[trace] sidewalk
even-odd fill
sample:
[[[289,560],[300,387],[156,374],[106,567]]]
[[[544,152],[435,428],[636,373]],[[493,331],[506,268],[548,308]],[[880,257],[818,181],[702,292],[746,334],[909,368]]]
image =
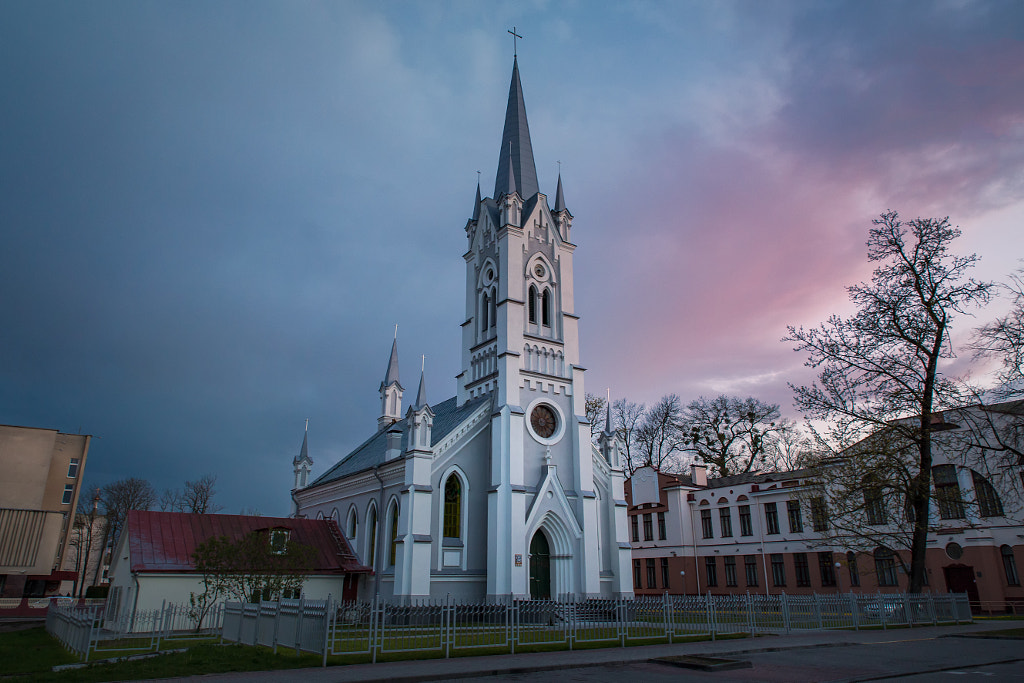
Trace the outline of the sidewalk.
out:
[[[675,644],[477,657],[463,657],[277,671],[212,674],[182,680],[235,682],[240,681],[293,681],[305,683],[360,683],[374,681],[393,681],[400,683],[454,679],[479,676],[550,671],[591,666],[634,663],[665,656],[696,655],[724,656],[805,648],[832,647],[909,640],[923,640],[952,635],[1021,627],[1022,621],[988,621],[969,625],[869,631],[813,631],[763,637]]]

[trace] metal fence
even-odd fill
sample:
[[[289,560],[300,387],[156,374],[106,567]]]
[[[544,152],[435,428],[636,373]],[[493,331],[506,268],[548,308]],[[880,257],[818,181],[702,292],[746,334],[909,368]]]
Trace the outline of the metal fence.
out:
[[[218,636],[222,630],[224,609],[223,603],[215,605],[204,614],[198,614],[188,606],[163,602],[162,608],[132,612],[127,611],[118,615],[107,615],[101,606],[52,605],[46,614],[46,630],[70,650],[77,653],[85,661],[98,654],[124,654],[159,651],[163,642],[171,639],[175,641]]]
[[[322,655],[325,664],[328,655],[363,654],[376,661],[378,655],[399,652],[430,652],[449,656],[455,651],[489,650],[510,652],[539,645],[574,647],[578,644],[603,642],[609,645],[650,642],[672,642],[690,637],[711,637],[729,634],[787,633],[796,630],[907,627],[972,621],[970,607],[966,594],[843,594],[790,596],[785,595],[671,596],[573,601],[513,600],[507,603],[461,603],[452,601],[405,604],[291,600],[255,604],[227,603],[224,608],[222,638],[227,641],[277,648],[281,646]]]

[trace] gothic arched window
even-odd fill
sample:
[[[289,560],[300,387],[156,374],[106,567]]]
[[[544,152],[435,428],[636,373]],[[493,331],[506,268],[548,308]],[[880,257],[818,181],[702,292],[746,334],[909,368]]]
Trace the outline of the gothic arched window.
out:
[[[979,515],[982,517],[997,517],[1003,515],[1003,507],[997,491],[987,478],[972,469],[972,474],[973,484],[977,501],[979,508]]]
[[[489,299],[489,314],[488,312],[489,327],[496,327],[497,325],[496,300],[498,295],[492,287]]]
[[[541,309],[542,321],[542,325],[546,326],[550,326],[551,322],[551,309],[550,290],[545,289],[541,297],[542,301]]]
[[[378,529],[377,518],[377,511],[375,506],[371,504],[371,506],[367,514],[367,551],[366,555],[368,563],[371,567],[376,567],[375,559],[376,557],[377,533]]]
[[[490,316],[491,308],[488,293],[484,292],[482,301],[481,320],[481,331],[486,331],[491,327]]]
[[[537,314],[536,310],[537,306],[537,291],[535,287],[531,285],[528,294],[528,319],[530,323],[535,324],[537,323]]]
[[[396,502],[391,508],[389,524],[390,528],[389,566],[394,566],[396,562],[399,516],[399,508]]]
[[[461,530],[462,485],[459,479],[455,474],[451,474],[446,481],[444,489],[444,511],[443,538],[461,538]]]
[[[355,509],[353,506],[349,511],[346,526],[346,532],[348,540],[351,541],[355,539],[357,532],[358,517]]]

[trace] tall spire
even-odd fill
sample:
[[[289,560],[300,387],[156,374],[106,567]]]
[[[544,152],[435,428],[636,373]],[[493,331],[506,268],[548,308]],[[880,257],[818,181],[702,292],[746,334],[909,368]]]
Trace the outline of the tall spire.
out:
[[[537,176],[517,61],[514,57],[514,62],[495,185],[494,198],[498,199],[511,186],[516,188],[523,199],[529,199],[539,192]]]

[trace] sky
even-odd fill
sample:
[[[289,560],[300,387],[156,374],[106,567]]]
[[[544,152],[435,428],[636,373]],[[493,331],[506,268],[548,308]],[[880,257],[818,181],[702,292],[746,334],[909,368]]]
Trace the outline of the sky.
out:
[[[479,177],[485,195],[493,188],[513,56],[512,27],[519,33],[518,58],[541,190],[553,198],[559,167],[573,224],[576,303],[588,392],[649,403],[671,391],[686,400],[727,393],[775,402],[795,418],[788,384],[814,379],[784,337],[787,325],[811,326],[848,309],[845,287],[870,277],[865,245],[871,219],[890,209],[904,217],[947,216],[964,231],[954,250],[982,256],[975,276],[999,280],[1015,269],[1024,252],[1024,6],[1016,1],[479,2],[2,1],[0,14],[0,423],[92,434],[85,479],[90,487],[129,476],[146,477],[158,491],[214,474],[223,511],[285,515],[306,418],[316,477],[373,433],[395,324],[403,382],[411,399],[424,355],[429,400],[454,396],[464,315],[465,231]],[[998,303],[955,328],[960,337],[998,310]]]

